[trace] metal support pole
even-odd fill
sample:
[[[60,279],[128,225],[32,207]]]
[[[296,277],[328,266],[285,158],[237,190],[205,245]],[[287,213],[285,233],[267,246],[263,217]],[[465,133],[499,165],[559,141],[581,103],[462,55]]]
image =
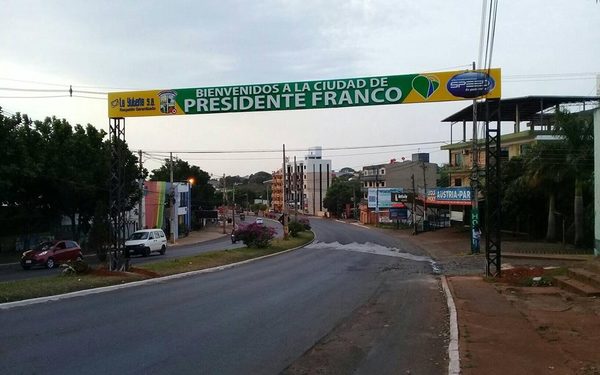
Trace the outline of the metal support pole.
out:
[[[485,227],[486,239],[486,276],[500,277],[501,271],[501,162],[501,128],[500,101],[494,102],[497,103],[497,109],[491,117],[495,115],[497,119],[496,124],[490,120],[489,107],[490,101],[486,99],[486,209],[486,223]]]
[[[111,157],[111,166],[109,194],[109,214],[111,223],[110,240],[111,245],[108,254],[108,266],[110,271],[121,271],[129,269],[129,254],[125,250],[124,244],[125,238],[125,198],[123,189],[125,152],[125,118],[109,118],[109,134]]]

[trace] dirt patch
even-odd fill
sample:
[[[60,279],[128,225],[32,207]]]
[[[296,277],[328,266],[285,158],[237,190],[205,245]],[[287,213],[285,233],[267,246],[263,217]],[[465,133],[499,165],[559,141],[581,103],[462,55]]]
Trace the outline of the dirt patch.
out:
[[[159,274],[150,270],[140,268],[132,267],[127,272],[119,271],[111,271],[106,267],[101,267],[92,269],[87,273],[94,276],[109,277],[118,277],[142,276],[145,278],[152,278],[159,277]]]

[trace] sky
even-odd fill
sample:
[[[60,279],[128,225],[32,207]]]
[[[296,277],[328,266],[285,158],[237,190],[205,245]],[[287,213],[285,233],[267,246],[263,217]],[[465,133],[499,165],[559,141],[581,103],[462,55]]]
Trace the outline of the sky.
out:
[[[293,0],[281,1],[55,1],[1,0],[3,17],[0,26],[0,107],[8,114],[20,112],[40,120],[48,116],[64,118],[72,124],[90,124],[108,131],[107,99],[100,92],[186,88],[363,77],[468,69],[479,57],[482,0],[444,1]],[[155,169],[169,152],[217,177],[223,174],[244,176],[259,171],[271,172],[281,167],[282,152],[201,154],[182,151],[280,150],[285,143],[288,157],[302,159],[310,146],[323,146],[323,158],[331,159],[333,170],[411,158],[411,153],[428,152],[433,163],[448,163],[448,154],[439,147],[450,140],[450,125],[440,121],[471,103],[466,101],[345,108],[158,117],[126,118],[126,140],[132,150],[143,150],[145,167]],[[502,68],[502,96],[506,98],[530,95],[596,95],[600,56],[600,4],[593,0],[499,1],[491,67]],[[399,146],[336,150],[331,148],[377,146]],[[20,91],[15,89],[58,90],[62,92]],[[65,97],[71,84],[77,97]],[[454,140],[459,136],[455,126]]]

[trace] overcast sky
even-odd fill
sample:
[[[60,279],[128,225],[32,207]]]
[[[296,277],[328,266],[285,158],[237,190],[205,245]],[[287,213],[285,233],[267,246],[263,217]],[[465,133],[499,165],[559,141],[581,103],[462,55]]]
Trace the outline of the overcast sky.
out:
[[[64,93],[14,91],[0,90],[0,106],[9,113],[26,113],[35,119],[54,116],[108,130],[107,103],[100,95],[79,93],[153,89],[164,89],[361,77],[465,69],[478,59],[482,0],[444,1],[313,1],[309,0],[267,1],[51,1],[3,0],[0,28],[0,88],[65,89]],[[135,118],[126,119],[126,139],[133,150],[141,149],[156,157],[167,151],[262,150],[282,149],[299,150],[319,145],[325,148],[419,143],[419,145],[379,149],[324,151],[324,157],[331,159],[335,170],[405,158],[418,151],[431,153],[432,162],[447,163],[448,154],[429,142],[450,141],[450,127],[440,120],[470,104],[466,101],[458,102],[377,106],[339,109]],[[543,0],[535,1],[499,1],[492,66],[503,69],[503,98],[530,95],[595,95],[600,58],[600,5],[593,0]],[[281,166],[281,155],[270,153],[252,154],[177,154],[183,159],[217,176],[224,174],[245,175],[262,170],[272,172]],[[6,97],[66,95],[70,84],[78,94],[98,98],[39,98],[15,99]],[[156,168],[160,162],[146,158],[147,168]],[[302,158],[306,151],[290,151],[288,156]]]

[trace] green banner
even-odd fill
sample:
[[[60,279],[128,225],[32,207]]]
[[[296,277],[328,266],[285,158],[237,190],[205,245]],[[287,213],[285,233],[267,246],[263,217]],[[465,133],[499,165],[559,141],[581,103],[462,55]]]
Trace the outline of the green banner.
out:
[[[238,112],[331,108],[408,103],[416,103],[473,99],[482,97],[491,98],[499,98],[501,93],[500,76],[500,69],[492,69],[488,71],[457,71],[328,80],[212,87],[140,91],[109,93],[109,117],[154,116]]]

